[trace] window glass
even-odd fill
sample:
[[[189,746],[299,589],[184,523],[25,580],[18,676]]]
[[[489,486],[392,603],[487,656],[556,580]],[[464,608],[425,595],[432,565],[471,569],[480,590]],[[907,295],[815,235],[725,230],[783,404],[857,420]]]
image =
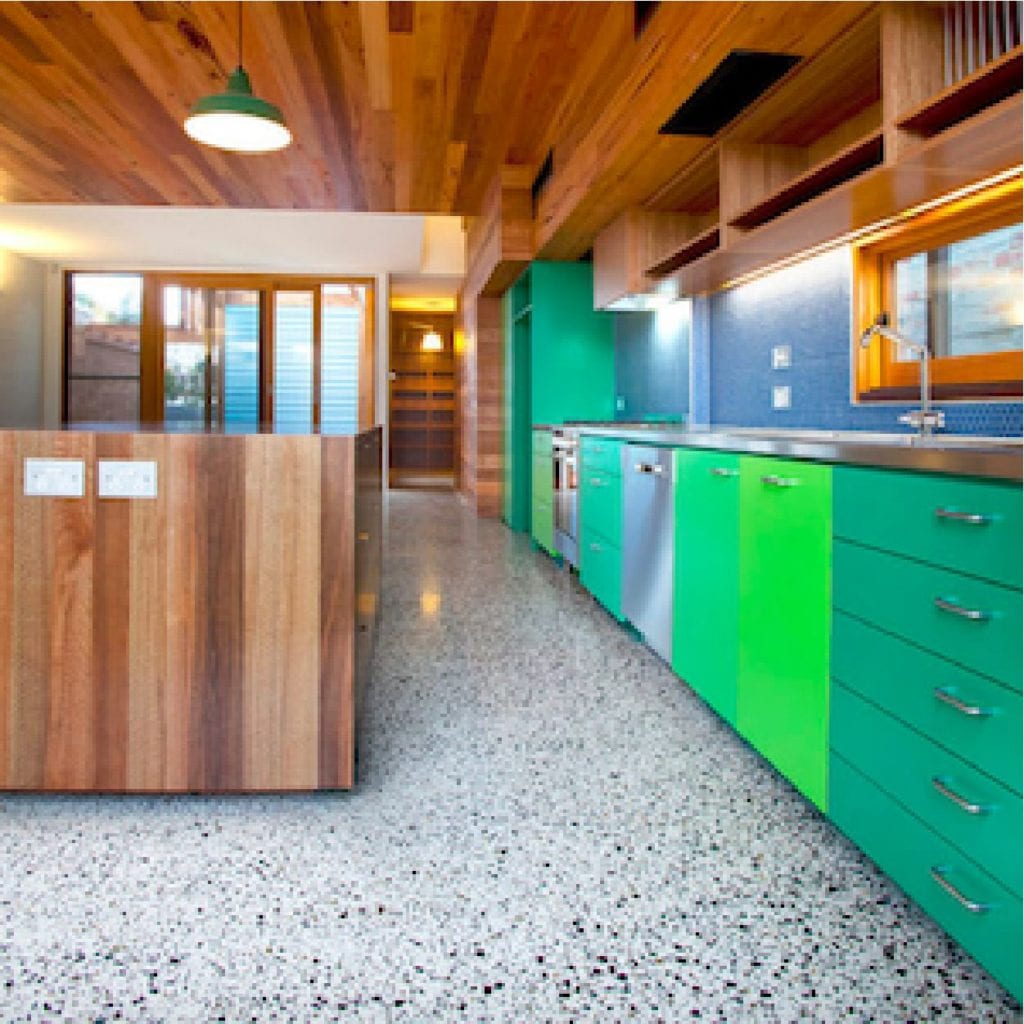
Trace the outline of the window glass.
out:
[[[208,381],[208,346],[206,326],[206,291],[201,288],[183,288],[179,286],[165,286],[163,298],[164,322],[164,421],[170,427],[205,426],[207,421]]]
[[[142,287],[142,275],[135,274],[73,273],[71,277],[71,321],[67,339],[68,417],[70,422],[135,422],[139,416],[139,393]]]
[[[217,343],[214,349],[223,373],[223,423],[227,430],[250,428],[257,425],[260,419],[260,292],[255,289],[214,290],[212,299],[214,331]]]
[[[322,295],[321,376],[321,430],[326,433],[348,432],[356,430],[358,413],[358,370],[360,341],[362,336],[365,311],[366,287],[335,284],[323,285]]]
[[[971,355],[1018,350],[1022,348],[1022,225],[1014,224],[900,259],[894,265],[895,315],[899,333],[921,344],[930,343],[932,354],[938,357]],[[903,360],[916,358],[901,346],[898,358]]]
[[[309,433],[313,428],[313,291],[281,291],[275,293],[274,316],[274,387],[273,394],[274,430],[283,433]]]

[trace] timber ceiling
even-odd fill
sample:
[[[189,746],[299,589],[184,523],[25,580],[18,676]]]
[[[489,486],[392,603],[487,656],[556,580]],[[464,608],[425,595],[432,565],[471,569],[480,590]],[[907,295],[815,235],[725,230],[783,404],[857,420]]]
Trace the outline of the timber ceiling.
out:
[[[244,3],[244,60],[256,93],[281,107],[297,141],[278,155],[236,156],[199,146],[186,137],[180,125],[195,98],[220,89],[237,61],[237,3],[178,3],[153,1],[129,3],[0,2],[0,201],[262,207],[476,214],[502,163],[522,164],[535,171],[553,146],[555,171],[537,206],[539,251],[552,258],[577,256],[622,206],[645,201],[709,143],[704,140],[659,137],[657,127],[733,47],[776,49],[810,56],[874,5],[861,3],[661,3],[639,39],[633,39],[633,3],[502,2]]]
[[[500,162],[533,161],[596,32],[624,19],[612,4],[411,2],[371,3],[244,3],[244,57],[256,93],[281,107],[297,141],[281,154],[239,157],[204,148],[187,139],[180,126],[193,100],[221,89],[237,61],[237,3],[212,2],[60,3],[4,2],[0,4],[0,187],[4,201],[285,207],[430,213],[473,212]]]

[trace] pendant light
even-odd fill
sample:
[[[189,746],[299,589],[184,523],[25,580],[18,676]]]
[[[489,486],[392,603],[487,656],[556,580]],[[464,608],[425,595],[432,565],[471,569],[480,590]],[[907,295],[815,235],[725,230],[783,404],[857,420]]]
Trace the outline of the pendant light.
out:
[[[190,138],[202,144],[225,150],[246,153],[259,153],[279,150],[290,144],[292,137],[279,108],[253,94],[249,77],[242,64],[242,2],[238,4],[238,66],[229,76],[226,91],[196,100],[183,127]]]

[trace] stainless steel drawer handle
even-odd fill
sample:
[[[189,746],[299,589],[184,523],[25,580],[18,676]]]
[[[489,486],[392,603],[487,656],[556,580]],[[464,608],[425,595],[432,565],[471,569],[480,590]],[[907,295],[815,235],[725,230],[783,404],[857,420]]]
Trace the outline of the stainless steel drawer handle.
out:
[[[781,477],[774,475],[765,475],[760,478],[763,485],[781,488],[788,488],[798,486],[800,482],[797,478],[791,478]]]
[[[935,516],[940,519],[963,523],[971,525],[987,525],[992,521],[992,517],[984,514],[970,513],[961,512],[949,509],[943,507],[935,508]]]
[[[933,692],[936,699],[969,717],[991,717],[991,710],[978,706],[968,704],[958,698],[948,689],[941,687],[936,687]]]
[[[934,600],[935,607],[944,612],[966,619],[973,621],[987,621],[990,617],[990,613],[982,610],[967,608],[955,602],[937,596]]]
[[[601,478],[595,477],[591,477],[590,482],[591,486],[596,487],[600,487],[605,486],[605,481]]]
[[[970,912],[976,914],[986,914],[990,908],[987,904],[970,900],[951,883],[946,876],[947,869],[939,866],[933,866],[930,870],[931,877],[939,886]]]
[[[664,473],[664,467],[659,464],[635,463],[634,468],[637,473],[660,475]]]
[[[933,786],[938,792],[964,811],[971,815],[984,815],[988,813],[988,809],[983,805],[969,801],[954,791],[938,776],[933,776],[931,781]]]
[[[717,477],[736,477],[740,474],[738,470],[721,467],[714,467],[709,470],[710,475]]]
[[[595,542],[591,542],[589,546],[590,550],[594,552],[599,552],[603,550],[600,544]]]

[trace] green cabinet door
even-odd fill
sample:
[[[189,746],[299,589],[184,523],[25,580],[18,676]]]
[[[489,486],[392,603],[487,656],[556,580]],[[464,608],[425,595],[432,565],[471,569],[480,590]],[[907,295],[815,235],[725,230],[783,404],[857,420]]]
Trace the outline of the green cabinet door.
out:
[[[737,730],[819,808],[825,809],[827,797],[832,467],[757,456],[740,457],[740,580]]]
[[[504,410],[505,420],[504,499],[503,514],[506,523],[514,530],[526,531],[529,526],[531,507],[531,454],[530,445],[531,425],[530,400],[530,316],[520,308],[519,286],[515,285],[505,295],[503,301],[504,333]]]
[[[732,453],[684,449],[676,450],[673,669],[730,724],[736,724],[739,566],[739,457]]]

